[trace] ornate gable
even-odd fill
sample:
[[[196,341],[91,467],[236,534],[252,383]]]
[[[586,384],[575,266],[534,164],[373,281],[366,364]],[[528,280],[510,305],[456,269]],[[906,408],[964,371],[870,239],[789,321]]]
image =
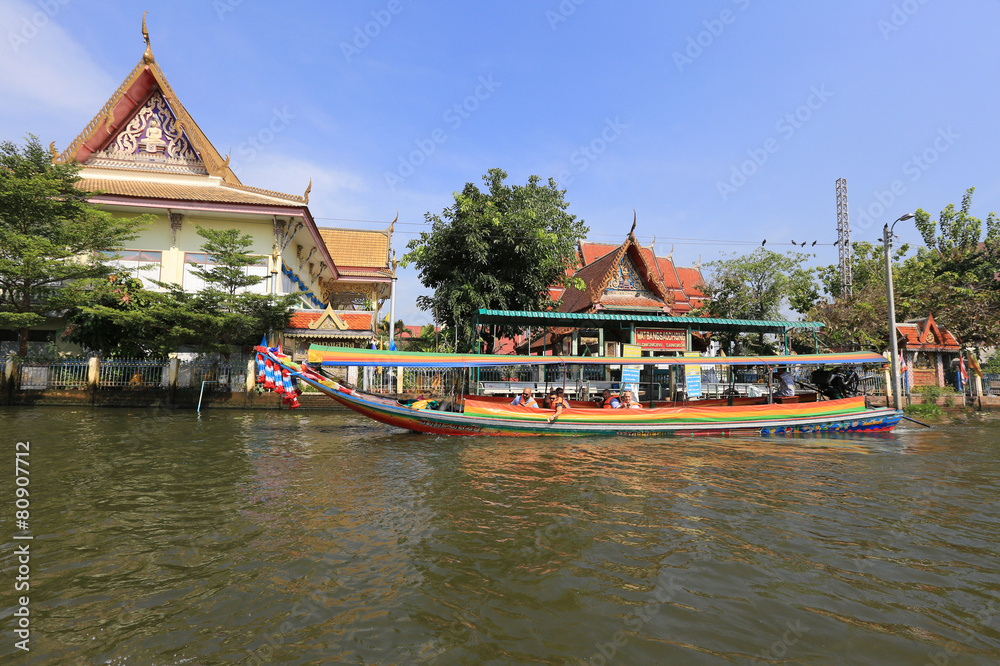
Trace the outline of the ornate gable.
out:
[[[320,316],[316,320],[309,324],[308,328],[314,330],[326,331],[341,330],[347,330],[348,326],[329,305]]]
[[[651,298],[657,298],[647,287],[633,261],[627,254],[623,254],[613,272],[609,283],[604,291],[604,295],[625,297],[629,296]]]
[[[93,152],[86,161],[89,166],[166,171],[207,175],[208,171],[179,122],[176,115],[160,90],[156,89],[119,132],[110,138],[104,149]]]

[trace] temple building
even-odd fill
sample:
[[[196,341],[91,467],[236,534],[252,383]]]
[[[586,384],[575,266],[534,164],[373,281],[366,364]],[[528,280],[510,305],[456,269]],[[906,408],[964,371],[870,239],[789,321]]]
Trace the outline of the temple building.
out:
[[[180,285],[185,291],[198,291],[206,286],[192,271],[213,261],[201,248],[205,240],[196,229],[237,229],[254,240],[250,253],[258,262],[247,271],[264,279],[249,291],[278,295],[295,294],[299,298],[293,319],[284,336],[296,351],[312,342],[366,346],[374,334],[376,312],[389,297],[396,268],[391,256],[392,224],[384,231],[319,229],[308,207],[311,181],[301,194],[290,194],[244,185],[231,168],[229,156],[220,155],[176,95],[154,57],[143,20],[145,51],[140,61],[75,140],[60,153],[51,145],[53,161],[81,164],[79,188],[92,193],[88,200],[117,215],[151,214],[156,220],[131,243],[112,256],[112,263],[135,274],[149,289],[159,289],[153,280]]]
[[[896,324],[897,340],[906,368],[906,386],[910,389],[922,386],[934,386],[943,387],[955,384],[957,365],[961,351],[960,342],[944,326],[938,325],[931,313],[925,318],[912,319],[905,322]]]
[[[666,320],[660,325],[634,325],[629,323],[632,318],[649,321],[649,317],[686,317],[706,299],[699,286],[704,281],[699,267],[688,268],[675,266],[672,256],[657,257],[652,246],[642,247],[635,238],[634,227],[621,245],[580,241],[578,247],[579,268],[568,273],[582,281],[582,288],[555,286],[550,288],[550,297],[559,303],[555,311],[562,313],[609,315],[619,315],[622,324],[605,326],[601,331],[568,327],[549,328],[545,334],[534,337],[530,342],[531,353],[584,353],[614,356],[620,353],[622,344],[636,344],[646,352],[660,354],[704,349],[708,337],[692,339],[689,333]],[[518,339],[515,343],[522,352],[526,350],[527,340]]]

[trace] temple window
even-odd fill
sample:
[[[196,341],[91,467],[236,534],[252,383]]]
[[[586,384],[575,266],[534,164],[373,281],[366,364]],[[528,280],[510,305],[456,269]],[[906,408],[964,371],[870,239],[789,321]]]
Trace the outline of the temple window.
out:
[[[154,290],[160,290],[155,281],[161,280],[162,255],[161,251],[133,250],[122,249],[114,251],[105,251],[101,253],[108,259],[108,264],[119,270],[127,271],[135,277],[141,280],[145,289]]]
[[[204,280],[196,275],[193,271],[208,269],[218,264],[213,256],[196,252],[185,252],[184,257],[184,263],[183,288],[187,291],[200,291],[205,288],[206,284]],[[265,294],[270,293],[270,274],[268,270],[268,256],[256,256],[256,263],[245,268],[246,274],[266,278],[257,284],[239,291],[243,293],[252,293]]]

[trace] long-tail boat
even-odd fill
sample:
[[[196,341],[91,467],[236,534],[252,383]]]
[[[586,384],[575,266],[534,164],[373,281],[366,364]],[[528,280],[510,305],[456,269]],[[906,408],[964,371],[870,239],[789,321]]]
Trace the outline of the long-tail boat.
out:
[[[664,364],[691,364],[692,358],[670,357],[566,357],[420,353],[312,346],[306,364],[297,364],[274,348],[256,347],[260,375],[266,386],[273,372],[280,390],[282,374],[290,392],[289,379],[300,380],[344,406],[375,421],[421,433],[448,435],[513,436],[621,436],[642,437],[666,435],[780,435],[834,432],[890,432],[902,417],[902,413],[891,408],[867,409],[865,396],[803,402],[752,404],[711,404],[701,407],[696,400],[682,406],[630,409],[571,408],[552,421],[553,410],[515,406],[473,396],[461,396],[461,411],[441,411],[409,405],[388,397],[370,394],[317,373],[315,366],[340,366],[415,368],[480,368],[484,367],[565,364],[599,365]],[[755,357],[727,357],[702,359],[715,365],[747,366],[808,365],[885,364],[885,358],[872,352]]]

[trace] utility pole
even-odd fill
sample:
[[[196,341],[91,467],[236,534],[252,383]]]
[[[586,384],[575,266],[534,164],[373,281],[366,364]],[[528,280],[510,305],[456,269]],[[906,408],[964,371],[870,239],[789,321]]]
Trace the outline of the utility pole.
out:
[[[888,223],[884,225],[883,235],[888,314],[890,353],[890,364],[893,386],[893,401],[894,409],[898,411],[902,409],[901,383],[894,303],[894,293],[891,260],[891,248],[892,230],[897,222],[909,219],[915,216],[911,213],[906,213],[895,221],[891,228]]]

